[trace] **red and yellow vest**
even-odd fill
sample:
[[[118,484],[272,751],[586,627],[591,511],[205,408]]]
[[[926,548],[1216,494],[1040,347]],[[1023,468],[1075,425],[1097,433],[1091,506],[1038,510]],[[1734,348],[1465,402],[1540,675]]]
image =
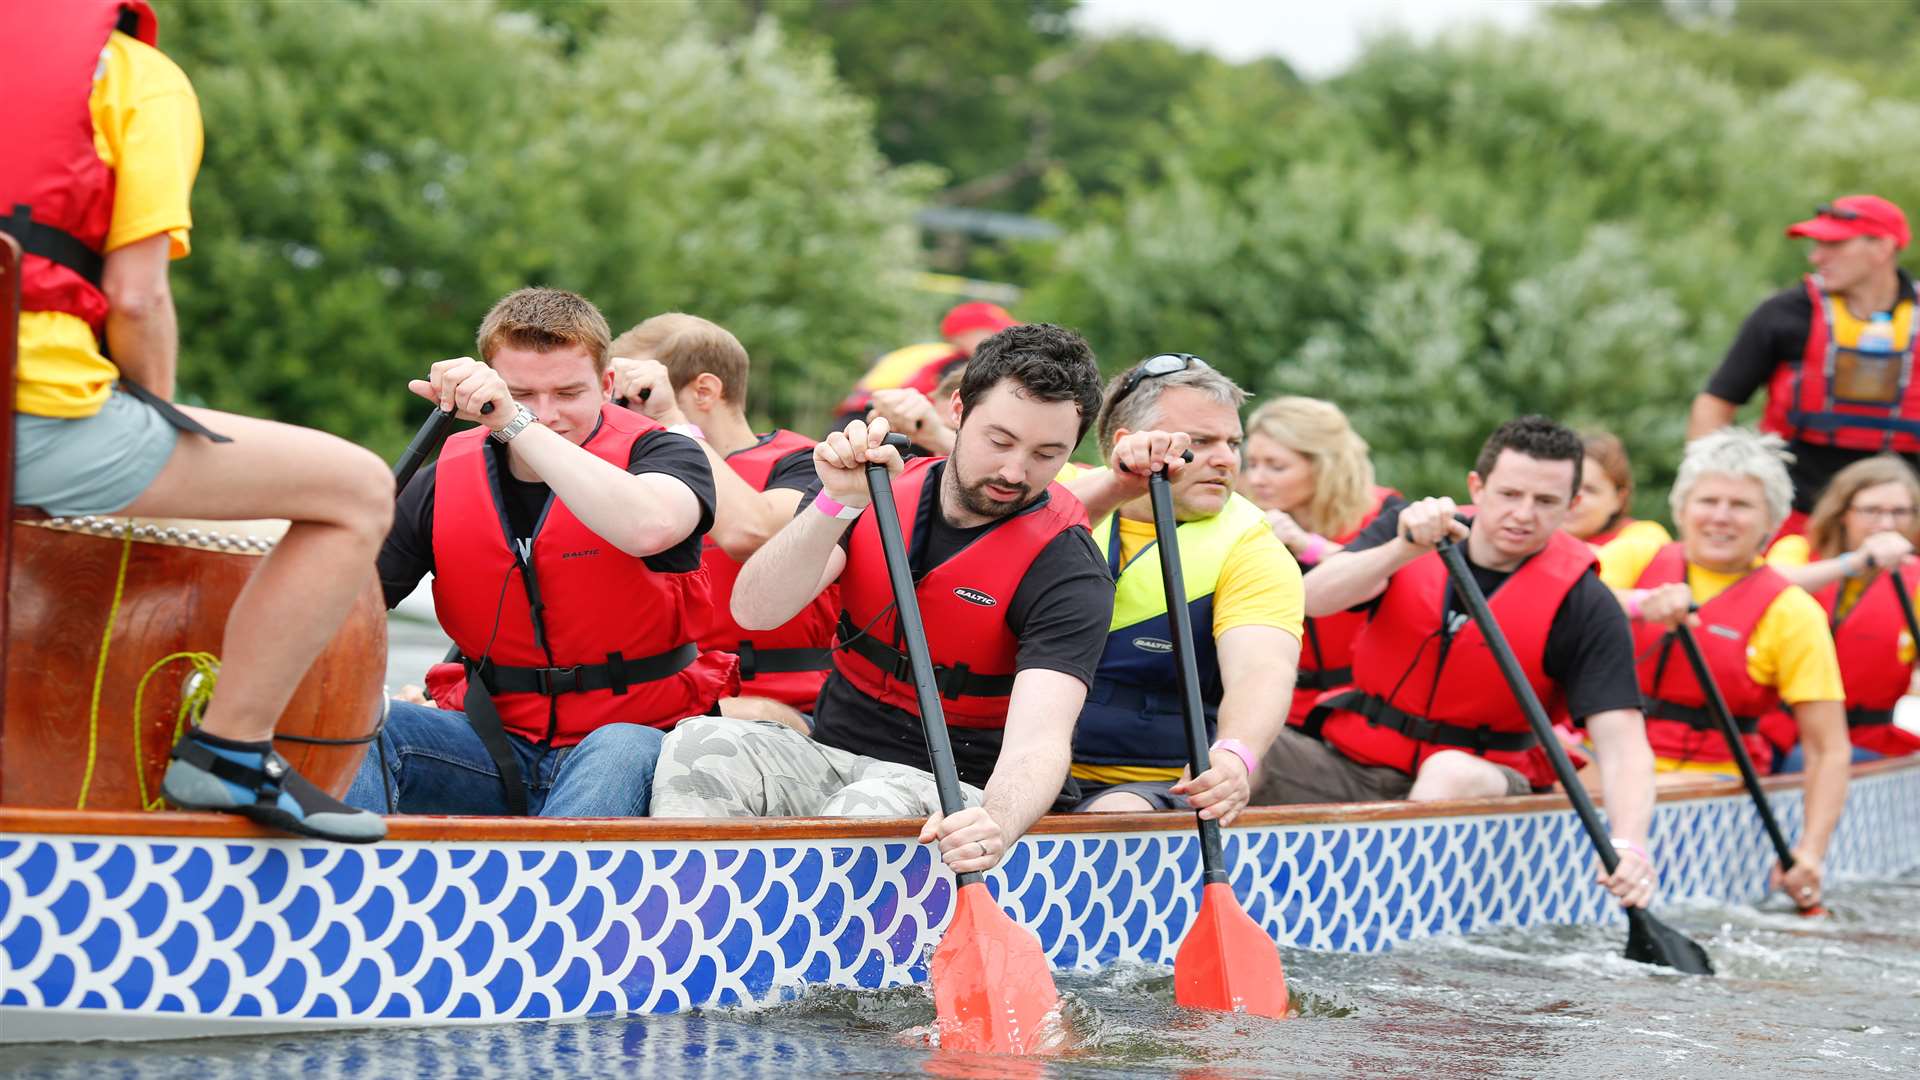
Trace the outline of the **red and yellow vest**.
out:
[[[1914,371],[1916,333],[1914,295],[1902,297],[1898,304],[1909,308],[1907,341],[1902,351],[1881,357],[1857,352],[1851,343],[1836,340],[1834,302],[1809,274],[1804,281],[1813,312],[1810,328],[1800,363],[1779,363],[1770,379],[1768,402],[1759,427],[1792,441],[1864,451],[1920,452],[1920,380]]]
[[[1762,716],[1781,707],[1777,690],[1753,681],[1748,666],[1749,642],[1763,614],[1789,583],[1774,569],[1760,565],[1699,608],[1696,636],[1708,665],[1743,736],[1743,742],[1758,767],[1764,770],[1772,757],[1771,745],[1757,730]],[[1734,760],[1722,733],[1706,712],[1706,697],[1674,635],[1665,626],[1641,622],[1634,625],[1636,656],[1649,744],[1656,755],[1671,760],[1712,764]],[[1635,587],[1645,589],[1687,580],[1684,546],[1676,542],[1663,547],[1640,575]]]

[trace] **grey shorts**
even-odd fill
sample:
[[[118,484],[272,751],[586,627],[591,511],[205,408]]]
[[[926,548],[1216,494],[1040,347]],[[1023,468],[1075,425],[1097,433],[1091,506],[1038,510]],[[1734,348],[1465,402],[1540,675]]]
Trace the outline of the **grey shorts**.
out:
[[[1404,800],[1412,789],[1414,777],[1397,769],[1359,764],[1323,742],[1292,727],[1283,728],[1262,761],[1261,779],[1249,801],[1252,806],[1312,803],[1336,803]],[[1495,764],[1507,781],[1507,796],[1531,794],[1531,785],[1521,773],[1507,766]]]
[[[1072,808],[1074,813],[1087,812],[1094,801],[1109,793],[1123,792],[1135,795],[1148,802],[1152,810],[1189,810],[1191,806],[1185,796],[1172,794],[1170,790],[1175,780],[1129,782],[1103,786],[1095,786],[1083,783],[1081,787],[1082,797]]]
[[[153,483],[173,453],[180,432],[157,411],[116,387],[99,413],[80,419],[61,419],[22,414],[15,415],[15,504],[39,508],[55,518],[114,513],[126,508]]]

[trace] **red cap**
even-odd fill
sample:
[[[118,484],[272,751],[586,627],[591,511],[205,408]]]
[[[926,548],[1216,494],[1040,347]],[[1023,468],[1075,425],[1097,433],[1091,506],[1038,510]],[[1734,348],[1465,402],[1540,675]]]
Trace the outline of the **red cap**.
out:
[[[1788,236],[1807,237],[1817,241],[1832,242],[1859,236],[1885,236],[1893,238],[1900,249],[1909,245],[1911,236],[1905,215],[1894,203],[1873,195],[1849,195],[1819,206],[1815,217],[1795,224],[1786,230]]]
[[[951,339],[963,333],[976,330],[998,331],[1020,324],[1004,308],[988,302],[976,301],[961,304],[951,309],[943,318],[940,327],[942,337]]]

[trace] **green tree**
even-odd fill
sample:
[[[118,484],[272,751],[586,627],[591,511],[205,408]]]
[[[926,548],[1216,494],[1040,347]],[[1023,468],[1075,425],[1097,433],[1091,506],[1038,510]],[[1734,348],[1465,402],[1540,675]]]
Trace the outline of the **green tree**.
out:
[[[704,312],[729,326],[776,375],[755,387],[758,416],[810,424],[868,353],[901,339],[912,297],[904,279],[916,260],[910,217],[929,177],[889,168],[873,146],[869,108],[835,81],[822,53],[784,40],[773,25],[731,42],[716,41],[688,3],[615,10],[583,43],[535,18],[483,3],[318,5],[287,3],[163,6],[163,44],[196,82],[209,135],[195,200],[194,255],[177,268],[185,391],[213,405],[324,427],[390,453],[421,416],[403,383],[439,358],[470,353],[479,317],[501,293],[533,282],[571,288],[597,300],[618,328],[671,307]]]

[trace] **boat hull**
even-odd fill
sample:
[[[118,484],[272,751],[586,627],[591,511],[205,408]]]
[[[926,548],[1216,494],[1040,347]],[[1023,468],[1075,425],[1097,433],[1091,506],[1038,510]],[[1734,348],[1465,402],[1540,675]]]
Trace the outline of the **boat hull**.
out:
[[[0,810],[0,1040],[152,1038],[328,1026],[465,1023],[664,1012],[785,999],[817,985],[880,988],[920,981],[953,901],[953,880],[912,837],[912,822],[559,822],[396,818],[391,841],[361,848],[270,837],[237,820],[199,815],[104,815]],[[1226,836],[1235,892],[1251,915],[1283,946],[1374,953],[1417,938],[1507,927],[1623,921],[1594,880],[1593,855],[1564,799],[1541,797],[1424,808],[1398,804],[1256,810]],[[1184,814],[1048,818],[987,878],[1004,908],[1036,933],[1056,968],[1086,970],[1124,961],[1169,965],[1198,904],[1197,844]],[[1764,897],[1771,855],[1751,805],[1737,787],[1714,785],[1662,797],[1654,824],[1663,899],[1753,903]],[[1828,861],[1829,880],[1899,875],[1920,863],[1920,761],[1860,767]],[[1797,783],[1773,781],[1773,800],[1788,834],[1798,834],[1803,810]]]

